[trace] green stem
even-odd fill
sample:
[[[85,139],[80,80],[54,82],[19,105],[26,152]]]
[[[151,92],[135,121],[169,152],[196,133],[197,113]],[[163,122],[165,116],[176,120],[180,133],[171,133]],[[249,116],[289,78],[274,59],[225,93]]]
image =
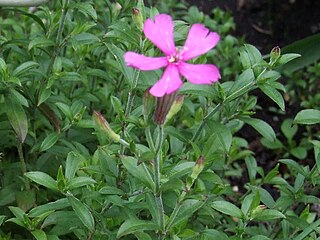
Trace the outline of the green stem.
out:
[[[126,106],[124,116],[126,122],[126,118],[129,117],[130,114],[133,106],[134,96],[133,92],[135,89],[137,85],[138,79],[140,74],[140,70],[136,70],[132,85],[128,94],[128,97]],[[124,134],[126,130],[127,125],[125,121],[122,128],[122,131],[121,138],[124,138]],[[122,145],[120,149],[120,154],[123,155],[124,153],[124,146]]]
[[[196,132],[192,138],[191,141],[192,142],[196,141],[205,125],[207,120],[211,118],[222,106],[222,104],[220,103],[216,105],[204,118]]]
[[[22,144],[19,140],[17,148],[18,149],[18,153],[21,166],[22,175],[24,176],[27,171],[27,169],[25,161],[22,147]],[[28,179],[25,179],[25,186],[27,191],[30,190],[30,184]]]
[[[164,215],[164,211],[162,198],[162,194],[160,189],[161,183],[161,174],[160,167],[162,156],[162,147],[164,139],[164,132],[163,127],[162,125],[158,125],[158,131],[159,129],[158,138],[158,143],[156,151],[156,157],[154,163],[154,177],[155,187],[154,194],[159,216],[159,222],[160,228],[163,232],[165,228]]]
[[[148,125],[145,130],[146,140],[147,138],[148,145],[151,149],[152,152],[156,152],[155,146],[151,135],[150,127]]]
[[[66,0],[63,5],[62,8],[62,13],[60,21],[56,38],[56,46],[48,67],[46,74],[46,78],[48,79],[48,77],[52,70],[53,65],[57,57],[60,53],[61,49],[61,43],[62,35],[64,28],[67,12],[68,10],[69,0]]]

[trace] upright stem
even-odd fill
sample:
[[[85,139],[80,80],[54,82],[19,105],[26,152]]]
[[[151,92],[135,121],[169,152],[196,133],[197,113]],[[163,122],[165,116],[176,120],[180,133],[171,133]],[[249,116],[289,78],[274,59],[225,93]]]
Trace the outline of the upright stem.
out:
[[[17,145],[18,151],[18,153],[21,166],[22,175],[24,176],[24,175],[27,171],[26,165],[23,152],[22,148],[22,144],[19,140],[18,143],[18,147]],[[30,184],[28,179],[25,179],[25,184],[26,190],[30,190]]]
[[[136,70],[132,85],[128,94],[127,104],[126,105],[125,112],[124,117],[125,115],[125,120],[126,121],[126,119],[130,114],[133,106],[133,102],[134,98],[133,92],[137,85],[138,79],[140,74],[140,70]],[[126,124],[127,126],[126,122],[123,124],[121,138],[124,138],[124,134],[126,129]],[[124,153],[124,148],[123,144],[120,148],[120,154],[123,155]]]
[[[162,194],[160,190],[161,182],[161,177],[160,166],[162,155],[162,147],[164,139],[164,134],[163,127],[162,125],[158,125],[159,134],[158,137],[158,143],[156,151],[156,157],[154,163],[154,175],[155,189],[154,191],[155,199],[157,206],[159,217],[159,224],[162,231],[164,231],[165,227],[164,220],[164,211],[162,198]]]
[[[191,142],[194,142],[199,136],[201,132],[205,125],[206,121],[210,118],[221,108],[222,104],[220,103],[218,103],[204,118],[199,127],[194,135],[191,140]]]
[[[57,57],[60,53],[61,49],[61,41],[65,23],[65,21],[68,9],[69,1],[70,0],[65,0],[62,7],[62,13],[61,18],[59,24],[58,30],[56,38],[56,48],[55,46],[54,52],[51,58],[50,63],[47,70],[46,74],[47,80],[49,75],[50,74],[54,63]]]

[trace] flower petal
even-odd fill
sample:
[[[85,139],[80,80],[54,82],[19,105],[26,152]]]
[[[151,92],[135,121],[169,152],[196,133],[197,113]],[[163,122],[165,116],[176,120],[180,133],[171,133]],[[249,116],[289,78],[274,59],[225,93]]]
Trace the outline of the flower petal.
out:
[[[217,81],[221,78],[219,71],[219,70],[215,65],[211,64],[190,64],[183,62],[181,62],[179,66],[179,70],[181,75],[182,75],[190,82],[194,84],[210,84]]]
[[[171,16],[170,16],[166,14],[160,14],[154,17],[154,21],[151,19],[147,19],[144,25],[144,32],[147,38],[155,45],[164,53],[167,55],[169,55],[175,52],[175,46],[173,36],[173,32],[174,28],[173,23]]]
[[[151,57],[147,57],[143,55],[135,53],[136,52],[126,52],[124,56],[125,61],[128,67],[129,66],[134,67],[145,71],[158,69],[168,65],[168,62],[166,57],[157,57],[155,58]]]
[[[160,80],[156,82],[150,90],[150,92],[153,96],[157,97],[161,97],[165,95],[166,94],[170,94],[174,92],[180,88],[182,86],[183,82],[182,82],[180,77],[178,68],[174,65],[168,65],[163,75]]]
[[[215,32],[211,32],[201,24],[195,24],[190,28],[187,39],[184,46],[181,51],[182,59],[186,61],[197,56],[199,56],[207,52],[217,44],[220,39],[220,36]]]

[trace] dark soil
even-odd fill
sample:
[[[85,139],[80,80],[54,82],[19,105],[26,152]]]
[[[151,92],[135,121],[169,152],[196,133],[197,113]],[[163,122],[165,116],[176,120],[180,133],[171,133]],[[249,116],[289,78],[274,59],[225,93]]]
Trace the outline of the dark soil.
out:
[[[264,53],[268,53],[274,46],[278,46],[282,47],[295,41],[316,33],[320,31],[320,1],[314,0],[186,0],[189,4],[198,6],[202,11],[210,15],[213,8],[218,7],[224,10],[232,12],[236,23],[236,27],[235,36],[245,36],[246,42],[252,44],[260,49]]]

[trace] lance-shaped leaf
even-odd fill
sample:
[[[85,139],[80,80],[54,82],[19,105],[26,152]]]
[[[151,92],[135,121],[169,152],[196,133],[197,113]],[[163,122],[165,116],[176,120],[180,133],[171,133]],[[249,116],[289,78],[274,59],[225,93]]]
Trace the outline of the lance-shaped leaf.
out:
[[[28,126],[27,117],[23,108],[16,98],[13,95],[9,94],[5,97],[5,102],[6,112],[10,123],[14,130],[17,135],[20,142],[23,143],[26,137],[28,130]]]

